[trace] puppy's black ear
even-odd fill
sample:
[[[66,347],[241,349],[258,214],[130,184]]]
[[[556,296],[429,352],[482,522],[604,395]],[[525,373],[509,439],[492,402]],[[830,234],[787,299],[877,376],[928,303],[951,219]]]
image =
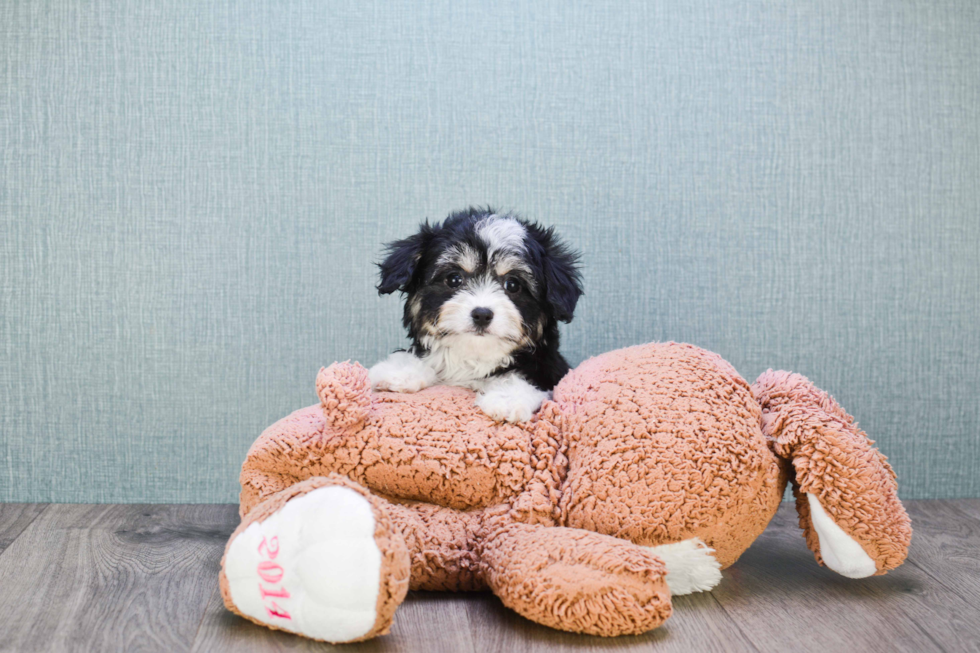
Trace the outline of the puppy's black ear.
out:
[[[541,264],[546,288],[546,300],[550,305],[555,318],[564,322],[571,322],[579,298],[584,292],[581,285],[581,278],[579,270],[579,254],[570,249],[558,239],[552,228],[546,229],[532,229],[532,235],[542,248]]]
[[[407,291],[413,279],[425,249],[432,236],[432,228],[426,223],[421,225],[418,233],[408,238],[392,242],[385,246],[385,259],[378,265],[380,273],[380,279],[377,289],[380,294],[388,294],[398,291]]]

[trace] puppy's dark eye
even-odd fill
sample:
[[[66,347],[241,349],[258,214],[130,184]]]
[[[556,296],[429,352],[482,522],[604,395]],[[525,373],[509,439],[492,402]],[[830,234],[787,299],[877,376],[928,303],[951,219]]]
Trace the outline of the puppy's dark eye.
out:
[[[504,283],[504,287],[505,291],[512,294],[517,292],[521,290],[521,285],[519,281],[511,277],[506,279]]]
[[[461,275],[457,273],[454,273],[449,275],[446,279],[446,285],[452,288],[456,288],[461,285],[463,280]]]

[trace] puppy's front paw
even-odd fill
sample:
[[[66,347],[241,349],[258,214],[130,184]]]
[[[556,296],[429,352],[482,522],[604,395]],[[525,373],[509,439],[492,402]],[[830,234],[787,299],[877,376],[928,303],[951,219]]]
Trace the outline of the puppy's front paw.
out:
[[[415,356],[406,352],[396,352],[384,361],[378,363],[369,370],[369,378],[372,390],[411,393],[417,392],[438,382],[438,378],[434,371]]]
[[[529,420],[548,396],[547,392],[542,391],[526,383],[519,384],[508,384],[502,387],[489,389],[484,392],[479,393],[475,403],[482,411],[494,420],[515,423]]]
[[[373,373],[370,377],[372,389],[376,391],[385,391],[405,393],[412,393],[417,392],[429,386],[425,379],[421,376],[407,373],[397,373],[384,376],[375,376]]]

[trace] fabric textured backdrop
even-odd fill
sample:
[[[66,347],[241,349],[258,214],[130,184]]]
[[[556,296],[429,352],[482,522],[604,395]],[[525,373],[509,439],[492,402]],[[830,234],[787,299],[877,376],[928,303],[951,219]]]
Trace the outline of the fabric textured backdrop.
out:
[[[587,294],[566,334],[565,352],[573,363],[609,349],[654,340],[688,341],[721,353],[750,380],[769,367],[797,370],[839,398],[890,457],[906,498],[980,496],[980,4],[963,1],[578,3],[315,1],[0,2],[0,501],[236,501],[238,469],[249,444],[265,426],[292,410],[315,402],[314,377],[320,365],[347,358],[370,364],[403,343],[397,299],[376,297],[373,265],[381,244],[468,203],[491,203],[555,225],[584,255]]]

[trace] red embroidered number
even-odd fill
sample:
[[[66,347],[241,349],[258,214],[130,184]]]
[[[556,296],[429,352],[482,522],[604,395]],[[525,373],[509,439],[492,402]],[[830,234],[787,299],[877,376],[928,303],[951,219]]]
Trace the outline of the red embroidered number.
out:
[[[284,571],[280,564],[272,562],[277,556],[279,552],[279,546],[278,537],[273,537],[267,541],[264,536],[258,547],[259,554],[269,558],[260,562],[257,569],[258,575],[262,581],[270,585],[280,584],[284,575]],[[265,587],[259,582],[259,591],[263,602],[270,598],[276,598],[285,599],[291,596],[284,586],[277,587]],[[292,616],[274,601],[270,601],[264,606],[270,617],[289,620]]]

